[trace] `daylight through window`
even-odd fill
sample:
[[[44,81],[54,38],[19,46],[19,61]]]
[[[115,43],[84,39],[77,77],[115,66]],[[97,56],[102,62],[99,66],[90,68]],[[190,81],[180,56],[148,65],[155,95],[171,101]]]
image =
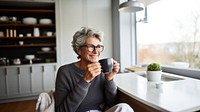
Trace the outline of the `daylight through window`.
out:
[[[137,18],[137,22],[136,26],[137,30],[137,37],[138,59],[138,64],[147,64],[153,62],[158,62],[162,64],[175,66],[179,67],[183,67],[200,68],[200,0],[161,0],[152,4],[147,7],[147,15],[148,21],[142,21],[144,17],[144,12],[137,12],[136,14]]]

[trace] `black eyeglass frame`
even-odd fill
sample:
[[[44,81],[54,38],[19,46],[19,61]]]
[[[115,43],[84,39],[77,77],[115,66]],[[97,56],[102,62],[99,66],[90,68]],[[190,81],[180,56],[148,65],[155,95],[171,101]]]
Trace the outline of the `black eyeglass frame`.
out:
[[[82,47],[86,47],[89,52],[92,52],[97,49],[97,51],[103,52],[102,51],[104,50],[104,46],[102,45],[98,45],[96,46],[92,44],[87,44],[80,46]]]

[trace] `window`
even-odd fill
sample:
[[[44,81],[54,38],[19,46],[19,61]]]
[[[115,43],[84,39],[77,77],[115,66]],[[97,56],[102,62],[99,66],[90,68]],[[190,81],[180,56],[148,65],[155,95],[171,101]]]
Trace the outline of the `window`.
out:
[[[177,65],[183,67],[187,67],[196,68],[200,69],[200,6],[200,0],[161,0],[149,5],[147,8],[147,22],[143,21],[144,16],[144,12],[137,12],[136,16],[137,24],[136,22],[137,33],[137,37],[138,59],[138,64],[147,64],[153,62],[157,62],[166,65]]]

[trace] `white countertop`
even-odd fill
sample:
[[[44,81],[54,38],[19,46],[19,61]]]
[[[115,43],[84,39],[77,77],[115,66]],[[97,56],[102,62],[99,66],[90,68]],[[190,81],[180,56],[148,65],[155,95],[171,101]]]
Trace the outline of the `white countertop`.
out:
[[[116,83],[118,87],[118,89],[131,97],[143,103],[161,111],[174,111],[178,112],[183,111],[189,112],[187,111],[193,111],[200,110],[200,80],[184,77],[168,74],[167,75],[179,77],[183,78],[183,80],[169,81],[164,81],[160,82],[163,83],[163,87],[160,89],[156,88],[156,84],[153,82],[148,82],[147,79],[134,73],[123,73],[117,75],[114,80]]]

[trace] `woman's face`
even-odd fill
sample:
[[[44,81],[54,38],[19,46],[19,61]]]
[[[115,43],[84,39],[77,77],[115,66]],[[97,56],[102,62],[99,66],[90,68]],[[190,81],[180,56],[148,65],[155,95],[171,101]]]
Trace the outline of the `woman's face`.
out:
[[[101,53],[102,52],[98,50],[97,46],[101,46],[102,44],[97,38],[93,37],[88,37],[87,36],[86,41],[83,47],[82,46],[80,50],[81,54],[81,61],[85,61],[85,63],[99,62],[98,61]],[[94,48],[95,45],[95,50]]]

